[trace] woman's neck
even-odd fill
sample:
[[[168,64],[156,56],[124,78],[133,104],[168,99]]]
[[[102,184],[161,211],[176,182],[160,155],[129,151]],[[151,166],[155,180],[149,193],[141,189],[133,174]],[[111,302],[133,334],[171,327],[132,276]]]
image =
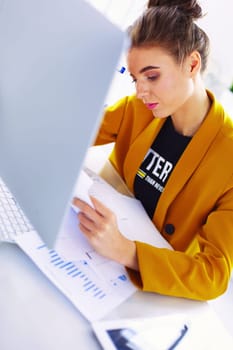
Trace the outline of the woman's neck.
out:
[[[174,127],[177,132],[185,136],[193,136],[199,128],[202,123],[207,115],[211,105],[211,102],[205,89],[199,90],[197,94],[192,95],[192,96],[178,112],[171,116]]]

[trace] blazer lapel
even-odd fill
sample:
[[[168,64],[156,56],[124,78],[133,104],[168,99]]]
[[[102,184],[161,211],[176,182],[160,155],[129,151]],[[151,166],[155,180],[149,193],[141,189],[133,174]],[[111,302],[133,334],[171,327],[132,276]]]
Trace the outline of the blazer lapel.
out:
[[[212,106],[205,120],[202,125],[193,137],[174,169],[166,185],[163,193],[162,193],[156,209],[156,220],[158,228],[162,227],[168,208],[177,195],[182,189],[186,182],[187,182],[199,165],[219,131],[223,122],[224,112],[221,106],[214,100]]]

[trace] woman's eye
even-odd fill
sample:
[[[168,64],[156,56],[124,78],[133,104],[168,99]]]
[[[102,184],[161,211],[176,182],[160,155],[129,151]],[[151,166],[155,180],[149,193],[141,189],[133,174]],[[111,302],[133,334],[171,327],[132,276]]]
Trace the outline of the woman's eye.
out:
[[[158,79],[159,75],[151,75],[149,76],[144,76],[143,78],[144,82],[145,80],[154,81],[157,79]],[[137,79],[133,77],[130,78],[132,78],[131,82],[133,83],[137,83]]]
[[[147,79],[151,81],[155,81],[158,77],[158,75],[151,75],[153,76],[148,76]]]

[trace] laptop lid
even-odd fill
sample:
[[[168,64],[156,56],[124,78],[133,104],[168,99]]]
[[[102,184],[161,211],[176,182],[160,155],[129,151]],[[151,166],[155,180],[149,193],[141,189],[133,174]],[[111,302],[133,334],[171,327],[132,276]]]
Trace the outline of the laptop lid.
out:
[[[87,149],[91,144],[100,121],[106,96],[123,49],[124,36],[122,31],[114,25],[88,3],[82,0],[0,0],[0,175],[37,231],[49,246],[53,245],[69,204],[76,180],[83,163]]]

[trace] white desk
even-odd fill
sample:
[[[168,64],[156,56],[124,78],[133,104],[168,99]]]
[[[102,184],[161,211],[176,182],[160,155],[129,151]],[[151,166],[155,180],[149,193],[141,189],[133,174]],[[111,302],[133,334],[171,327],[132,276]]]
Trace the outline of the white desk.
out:
[[[17,246],[12,244],[0,243],[0,350],[65,350],[100,350],[101,348],[93,333],[89,323],[63,294],[51,283],[25,254]],[[168,297],[150,293],[138,292],[107,316],[106,319],[135,317],[158,316],[174,313],[197,314],[208,308],[207,303],[199,302],[176,298]],[[229,332],[233,335],[233,325],[232,321],[233,307],[233,283],[231,282],[229,289],[224,295],[210,303],[213,307]],[[106,156],[111,148],[103,146],[90,150],[86,160],[87,166],[98,172],[106,160]]]
[[[94,336],[89,323],[69,301],[40,271],[33,263],[17,246],[9,244],[3,243],[0,246],[0,350],[14,350],[18,348],[28,350],[53,350],[51,349],[62,350],[66,349],[73,350],[100,350],[101,348]],[[137,292],[134,296],[121,305],[105,318],[110,319],[132,317],[159,316],[171,313],[184,312],[187,314],[199,313],[208,307],[206,303],[174,298],[148,293]],[[231,317],[233,310],[233,289],[231,284],[229,291],[223,296],[212,302],[220,317],[229,331],[233,334],[233,326],[231,321]]]

